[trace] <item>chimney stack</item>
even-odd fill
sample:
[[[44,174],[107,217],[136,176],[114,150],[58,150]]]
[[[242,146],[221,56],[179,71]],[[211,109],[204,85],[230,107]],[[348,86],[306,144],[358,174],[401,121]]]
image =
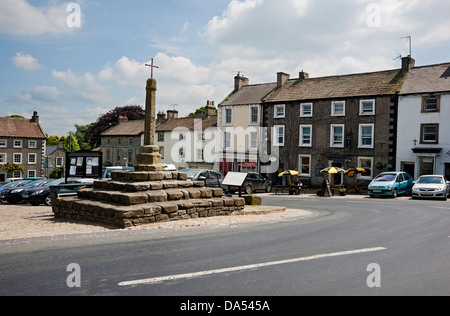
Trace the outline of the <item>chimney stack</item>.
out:
[[[302,70],[299,74],[299,79],[301,80],[308,79],[309,77],[309,73],[307,73]]]
[[[206,108],[206,113],[207,117],[213,116],[217,116],[216,107],[214,105],[214,101],[209,101],[208,99],[207,104],[205,110]]]
[[[118,118],[118,122],[120,125],[123,121],[124,122],[128,121],[128,117],[126,116],[119,116]]]
[[[167,113],[167,119],[169,120],[173,119],[177,119],[178,117],[178,111],[174,110],[168,110]]]
[[[249,83],[249,79],[245,77],[242,76],[241,77],[239,73],[235,78],[235,91],[237,91],[244,86],[247,86]]]
[[[156,123],[159,124],[165,121],[166,119],[166,115],[165,113],[160,111],[157,115],[157,119]]]
[[[277,73],[277,87],[281,87],[290,79],[290,75],[282,72],[278,72],[280,73]]]
[[[411,56],[411,55],[406,56],[408,57],[403,57],[402,60],[402,73],[406,73],[410,71],[415,65],[415,61]]]
[[[39,118],[37,110],[36,112],[35,110],[31,119],[30,122],[35,123],[39,123]]]

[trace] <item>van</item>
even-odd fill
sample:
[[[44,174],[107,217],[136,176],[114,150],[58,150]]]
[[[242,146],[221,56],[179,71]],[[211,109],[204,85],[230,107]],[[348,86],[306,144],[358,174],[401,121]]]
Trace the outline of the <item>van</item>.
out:
[[[103,174],[103,178],[111,178],[111,172],[116,171],[134,171],[134,167],[114,166],[116,167],[107,167],[104,172]]]

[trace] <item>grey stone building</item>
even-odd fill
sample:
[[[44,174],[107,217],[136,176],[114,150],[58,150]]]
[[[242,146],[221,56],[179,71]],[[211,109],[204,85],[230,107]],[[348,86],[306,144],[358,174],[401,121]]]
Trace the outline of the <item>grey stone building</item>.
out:
[[[324,168],[333,166],[345,169],[353,167],[363,167],[371,171],[361,180],[370,180],[380,172],[395,169],[396,155],[398,96],[409,71],[414,64],[413,60],[408,57],[403,59],[402,69],[346,75],[312,78],[302,71],[297,79],[291,79],[288,74],[278,73],[280,86],[263,100],[263,118],[262,125],[268,129],[268,148],[277,147],[279,153],[278,162],[280,171],[290,169],[299,171],[302,178],[310,180],[312,185],[319,186],[325,177],[319,172]],[[333,178],[336,185],[348,181],[343,175],[338,175]],[[272,175],[272,181],[278,181],[276,175]]]
[[[0,117],[0,183],[11,178],[40,177],[44,176],[43,164],[45,155],[46,141],[46,136],[39,122],[38,112],[34,112],[31,119],[16,118]]]

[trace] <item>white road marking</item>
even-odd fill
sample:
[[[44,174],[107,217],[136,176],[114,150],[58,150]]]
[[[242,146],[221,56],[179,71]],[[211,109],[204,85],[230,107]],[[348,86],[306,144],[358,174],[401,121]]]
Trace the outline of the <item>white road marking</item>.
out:
[[[122,282],[117,285],[122,286],[128,286],[144,284],[153,284],[182,279],[190,279],[204,276],[208,275],[224,273],[254,269],[271,266],[312,260],[324,258],[350,255],[374,252],[385,250],[387,249],[382,247],[375,248],[370,248],[324,254],[317,255],[306,257],[270,262],[234,267],[190,273],[175,275],[160,277],[138,280],[132,281]]]

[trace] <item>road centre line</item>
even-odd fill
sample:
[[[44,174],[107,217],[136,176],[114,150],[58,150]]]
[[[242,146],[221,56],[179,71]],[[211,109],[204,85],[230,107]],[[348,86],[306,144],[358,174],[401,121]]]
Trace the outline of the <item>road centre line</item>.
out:
[[[148,284],[154,284],[161,283],[167,281],[171,281],[183,279],[190,279],[204,276],[209,275],[248,270],[271,266],[293,263],[305,261],[315,260],[317,259],[334,257],[350,255],[366,253],[381,251],[387,249],[382,247],[378,247],[376,248],[368,248],[356,250],[337,252],[333,253],[316,255],[312,256],[299,258],[270,262],[241,266],[226,268],[222,269],[210,270],[198,272],[167,276],[145,279],[138,280],[132,281],[122,282],[117,285],[122,286],[128,286]]]

